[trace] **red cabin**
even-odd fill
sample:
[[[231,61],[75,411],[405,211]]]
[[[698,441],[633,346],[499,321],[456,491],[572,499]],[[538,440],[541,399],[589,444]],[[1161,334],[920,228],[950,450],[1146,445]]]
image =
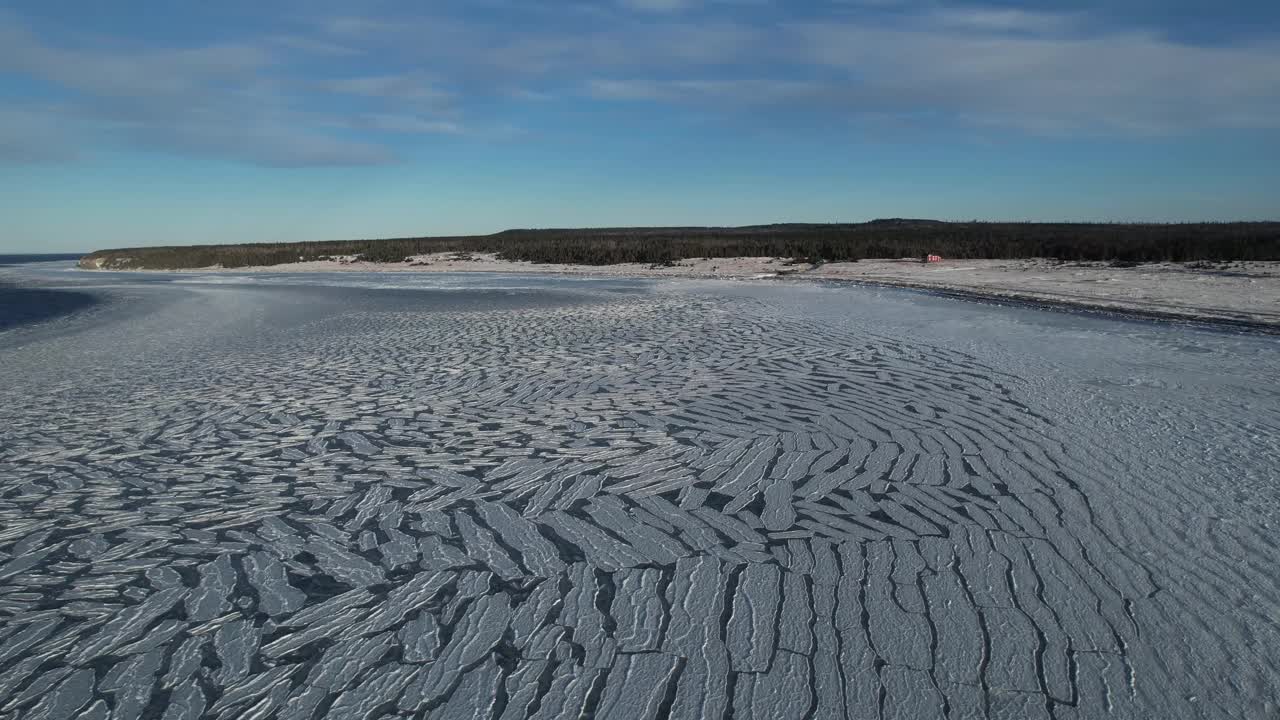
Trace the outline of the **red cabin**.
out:
[[[925,256],[924,261],[926,263],[938,263],[942,261],[942,257],[938,255],[929,254]]]

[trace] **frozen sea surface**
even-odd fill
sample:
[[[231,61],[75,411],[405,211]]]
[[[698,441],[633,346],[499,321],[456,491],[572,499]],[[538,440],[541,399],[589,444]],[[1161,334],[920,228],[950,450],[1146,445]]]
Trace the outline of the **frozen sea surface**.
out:
[[[0,718],[957,718],[1275,718],[1280,711],[1280,339],[950,300],[912,292],[815,285],[493,276],[82,274],[60,264],[0,268],[0,283],[17,298],[72,294],[88,301],[51,313],[13,303],[0,329]]]

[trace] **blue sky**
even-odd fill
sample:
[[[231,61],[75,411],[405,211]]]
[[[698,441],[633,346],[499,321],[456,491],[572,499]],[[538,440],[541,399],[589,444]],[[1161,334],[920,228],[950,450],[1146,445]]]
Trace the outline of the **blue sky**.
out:
[[[0,252],[76,251],[119,246],[483,233],[513,227],[857,221],[890,216],[1031,220],[1280,219],[1280,3],[1249,0],[1214,4],[1188,0],[945,3],[908,0],[685,0],[353,2],[314,1],[100,2],[0,2]]]

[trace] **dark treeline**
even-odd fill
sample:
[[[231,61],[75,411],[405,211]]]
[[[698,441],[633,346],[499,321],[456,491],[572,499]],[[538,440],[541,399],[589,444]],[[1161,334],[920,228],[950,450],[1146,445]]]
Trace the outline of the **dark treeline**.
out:
[[[857,224],[786,224],[729,228],[704,227],[512,230],[481,236],[137,248],[96,251],[81,261],[87,266],[167,269],[259,266],[346,256],[381,262],[401,262],[414,255],[438,252],[496,253],[503,259],[593,265],[624,263],[668,263],[687,258],[748,256],[798,258],[814,261],[852,261],[867,258],[917,257],[930,252],[957,259],[1049,258],[1070,261],[1094,260],[1131,262],[1172,261],[1280,260],[1280,223],[1133,224],[965,223],[893,219]]]

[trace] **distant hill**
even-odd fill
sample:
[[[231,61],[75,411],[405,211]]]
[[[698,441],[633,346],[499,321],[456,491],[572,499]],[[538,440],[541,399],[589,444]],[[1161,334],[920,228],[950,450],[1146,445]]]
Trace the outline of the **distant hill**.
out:
[[[515,229],[484,236],[430,237],[283,243],[155,247],[100,250],[81,258],[81,267],[166,269],[261,266],[353,255],[369,261],[401,262],[414,255],[438,252],[484,252],[512,260],[597,265],[624,263],[667,263],[686,258],[747,256],[800,258],[813,261],[853,261],[866,258],[916,257],[932,252],[951,258],[1018,258],[1037,257],[1071,260],[1166,261],[1225,260],[1280,260],[1280,222],[1173,224],[1113,224],[946,222],[933,220],[889,218],[854,224],[782,224],[735,227],[654,227],[559,229]]]

